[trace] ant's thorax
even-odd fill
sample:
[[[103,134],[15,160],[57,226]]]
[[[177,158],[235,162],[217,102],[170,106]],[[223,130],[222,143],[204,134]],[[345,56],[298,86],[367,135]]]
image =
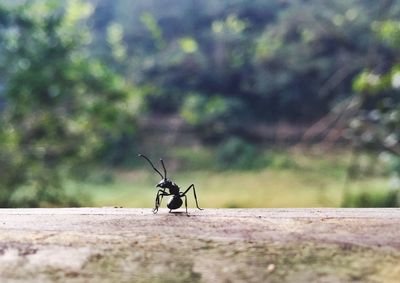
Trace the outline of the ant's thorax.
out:
[[[157,184],[156,188],[157,187],[164,189],[168,189],[170,193],[175,195],[179,195],[180,190],[179,186],[175,183],[168,179],[163,179]]]

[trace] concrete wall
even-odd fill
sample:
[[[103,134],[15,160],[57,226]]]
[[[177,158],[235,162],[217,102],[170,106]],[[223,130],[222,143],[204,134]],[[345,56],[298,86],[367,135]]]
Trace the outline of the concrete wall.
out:
[[[400,209],[220,209],[190,210],[189,217],[184,213],[170,213],[163,208],[155,215],[148,209],[81,208],[71,209],[0,209],[0,282],[298,282],[400,282]]]

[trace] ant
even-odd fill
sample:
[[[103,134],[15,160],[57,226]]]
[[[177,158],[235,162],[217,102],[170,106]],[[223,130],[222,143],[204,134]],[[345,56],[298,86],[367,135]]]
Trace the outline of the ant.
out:
[[[154,170],[160,175],[162,179],[156,186],[156,188],[160,188],[157,193],[155,201],[155,206],[152,213],[156,214],[164,196],[172,196],[168,202],[166,206],[170,209],[169,213],[170,212],[181,207],[183,203],[182,198],[183,197],[185,198],[185,202],[186,214],[188,214],[187,207],[187,198],[186,193],[193,187],[194,196],[196,203],[196,205],[199,210],[204,210],[199,207],[197,199],[196,192],[194,184],[192,184],[183,192],[180,191],[180,187],[176,184],[167,178],[167,172],[164,163],[162,159],[160,159],[164,172],[164,177],[160,172],[153,164],[145,155],[139,154],[138,157],[142,157],[147,160]],[[164,190],[168,189],[169,193]]]

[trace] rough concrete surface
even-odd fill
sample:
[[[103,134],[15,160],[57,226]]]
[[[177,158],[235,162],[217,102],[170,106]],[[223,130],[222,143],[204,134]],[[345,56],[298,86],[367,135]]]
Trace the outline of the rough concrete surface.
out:
[[[400,209],[220,209],[190,210],[190,218],[184,213],[170,213],[163,208],[155,215],[148,209],[100,208],[66,208],[62,209],[0,209],[0,282],[298,282],[400,282]]]

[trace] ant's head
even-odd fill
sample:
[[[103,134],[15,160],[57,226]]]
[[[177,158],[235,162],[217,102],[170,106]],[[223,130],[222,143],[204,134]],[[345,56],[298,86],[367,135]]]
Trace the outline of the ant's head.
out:
[[[166,178],[162,179],[156,186],[156,187],[163,188],[170,188],[172,185],[172,181]]]
[[[164,172],[164,177],[160,172],[153,164],[150,160],[150,159],[145,156],[141,154],[137,155],[140,157],[142,157],[147,160],[154,170],[160,175],[162,179],[156,186],[157,187],[164,188],[168,188],[173,183],[168,179],[167,178],[167,172],[163,161],[161,158],[160,161],[161,162]]]

